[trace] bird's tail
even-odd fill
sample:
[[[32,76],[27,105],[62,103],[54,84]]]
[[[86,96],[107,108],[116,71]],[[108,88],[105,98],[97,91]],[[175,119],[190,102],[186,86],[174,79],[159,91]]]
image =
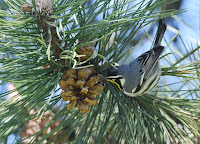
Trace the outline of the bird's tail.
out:
[[[163,19],[160,19],[159,21],[158,30],[157,31],[155,40],[153,48],[159,46],[160,46],[162,40],[165,32],[166,31],[166,27],[167,27],[165,23],[164,24]]]

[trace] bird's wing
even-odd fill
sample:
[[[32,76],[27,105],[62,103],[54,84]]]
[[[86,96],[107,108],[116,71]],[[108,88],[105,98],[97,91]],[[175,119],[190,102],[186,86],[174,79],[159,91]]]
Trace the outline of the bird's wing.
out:
[[[163,19],[160,19],[159,22],[158,29],[156,33],[155,42],[154,40],[153,48],[148,51],[144,53],[136,59],[137,61],[138,59],[141,70],[140,73],[141,74],[140,83],[137,87],[135,91],[136,92],[138,92],[139,91],[146,80],[149,79],[149,78],[158,62],[160,54],[161,54],[164,49],[164,47],[160,46],[161,42],[167,27],[165,23],[164,24]]]
[[[136,59],[139,61],[139,62],[141,70],[142,76],[140,76],[144,79],[141,79],[142,81],[147,79],[145,78],[148,78],[149,74],[151,74],[152,71],[155,67],[159,59],[160,54],[161,54],[164,49],[164,47],[163,46],[160,46],[156,47],[144,53]]]
[[[153,48],[148,51],[144,53],[140,56],[137,58],[140,63],[141,71],[141,79],[140,81],[141,83],[148,78],[148,77],[151,73],[153,69],[154,69],[156,65],[160,55],[164,49],[164,47],[160,46],[162,40],[167,27],[165,23],[164,24],[163,19],[160,19],[159,21],[158,30],[157,30],[155,39],[154,43]]]

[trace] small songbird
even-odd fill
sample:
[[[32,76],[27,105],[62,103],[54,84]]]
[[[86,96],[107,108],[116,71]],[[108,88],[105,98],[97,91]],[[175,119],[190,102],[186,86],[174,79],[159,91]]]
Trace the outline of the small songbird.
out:
[[[113,79],[118,80],[120,86],[124,94],[125,94],[131,97],[139,96],[144,94],[156,87],[159,82],[161,74],[161,69],[159,63],[159,57],[164,49],[164,47],[160,45],[164,34],[166,30],[166,24],[162,22],[164,21],[160,18],[158,29],[156,35],[155,41],[153,47],[153,48],[146,52],[141,55],[129,64],[127,65],[122,65],[117,67],[110,70],[110,74],[108,71],[107,79]]]

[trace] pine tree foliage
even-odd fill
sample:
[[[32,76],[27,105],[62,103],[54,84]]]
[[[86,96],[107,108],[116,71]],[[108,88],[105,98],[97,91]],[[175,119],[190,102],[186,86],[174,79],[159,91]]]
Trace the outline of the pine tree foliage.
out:
[[[99,71],[106,68],[115,62],[117,63],[124,58],[134,49],[141,46],[148,34],[146,33],[138,38],[137,34],[141,32],[146,25],[155,24],[156,19],[173,16],[184,11],[167,10],[160,11],[166,4],[174,2],[166,0],[161,1],[145,0],[141,1],[101,0],[93,1],[81,0],[56,0],[52,1],[52,9],[50,13],[41,15],[36,8],[36,2],[34,0],[32,12],[26,12],[21,9],[22,5],[28,2],[21,0],[4,0],[4,5],[0,6],[9,8],[6,10],[0,10],[0,62],[2,65],[0,68],[0,75],[1,85],[8,83],[14,83],[17,89],[0,94],[0,138],[1,142],[5,142],[10,134],[15,134],[17,142],[22,143],[26,138],[21,140],[19,136],[25,124],[30,120],[38,119],[41,120],[45,118],[44,113],[48,111],[54,111],[51,120],[47,122],[41,130],[34,134],[35,138],[30,143],[41,143],[47,140],[59,143],[60,138],[67,142],[73,133],[75,136],[69,142],[76,143],[128,143],[132,144],[137,143],[197,143],[200,138],[200,127],[199,123],[200,111],[199,88],[200,90],[199,71],[199,45],[195,48],[184,45],[185,49],[189,52],[185,55],[182,54],[169,43],[167,48],[172,48],[178,55],[174,53],[164,53],[161,61],[167,65],[162,69],[163,73],[156,100],[156,108],[153,104],[155,90],[141,97],[131,98],[126,96],[113,84],[106,81],[104,87],[104,91],[97,97],[99,105],[90,107],[89,113],[85,114],[81,113],[77,110],[68,110],[65,102],[63,102],[60,96],[60,89],[58,85],[62,75],[70,68],[77,69],[85,67],[93,67]],[[96,48],[94,54],[87,60],[81,61],[77,50],[82,47],[96,42]],[[62,119],[55,129],[49,133],[46,132],[49,127],[61,119]],[[164,76],[170,76],[171,79],[176,78],[176,82],[172,83],[168,83]],[[11,99],[4,98],[9,94],[13,93],[16,91],[20,92]],[[41,133],[45,133],[42,138],[38,139]],[[171,56],[177,61],[172,61]],[[56,104],[58,107],[55,111]],[[58,132],[62,132],[61,136]]]

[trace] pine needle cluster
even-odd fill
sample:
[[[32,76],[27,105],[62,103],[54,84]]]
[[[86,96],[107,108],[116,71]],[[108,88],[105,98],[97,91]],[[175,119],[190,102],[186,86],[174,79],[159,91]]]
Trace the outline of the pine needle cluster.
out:
[[[0,75],[1,85],[8,83],[14,83],[15,89],[0,94],[0,142],[7,142],[9,135],[14,135],[16,143],[25,143],[31,137],[30,143],[46,143],[44,142],[64,143],[68,142],[81,144],[88,143],[102,144],[103,143],[128,143],[132,144],[141,143],[198,143],[200,138],[200,101],[199,99],[200,79],[199,56],[195,53],[199,53],[199,46],[193,48],[184,46],[189,52],[185,55],[177,55],[173,53],[165,53],[161,60],[166,66],[162,69],[163,73],[156,100],[156,108],[153,104],[154,91],[140,97],[132,98],[126,96],[114,85],[105,80],[102,85],[99,91],[100,95],[96,97],[95,104],[90,106],[90,110],[82,108],[85,113],[81,113],[78,109],[70,109],[66,102],[62,100],[61,89],[59,83],[68,70],[73,69],[78,72],[87,69],[94,68],[97,73],[109,67],[114,63],[118,63],[130,53],[142,44],[147,39],[148,33],[142,33],[142,37],[137,35],[142,32],[144,27],[151,24],[155,25],[156,20],[161,18],[170,17],[183,12],[174,10],[161,10],[164,6],[175,1],[164,0],[160,1],[146,0],[140,1],[112,0],[98,0],[94,1],[80,0],[35,0],[31,1],[15,0],[5,0],[0,6],[9,9],[0,10],[0,62],[2,65],[0,68]],[[19,137],[30,121],[39,122],[45,121],[39,130],[24,137]],[[177,79],[178,82],[168,83],[164,76],[170,76]],[[18,92],[11,99],[7,99],[6,96]],[[71,92],[71,86],[67,85],[63,89],[69,88]],[[77,93],[74,85],[72,91]],[[171,57],[175,57],[176,61],[172,61]],[[80,80],[77,77],[76,84]],[[169,42],[168,46],[173,48]],[[92,90],[92,86],[87,89]],[[80,87],[84,94],[84,89]],[[75,105],[69,105],[75,108]]]

